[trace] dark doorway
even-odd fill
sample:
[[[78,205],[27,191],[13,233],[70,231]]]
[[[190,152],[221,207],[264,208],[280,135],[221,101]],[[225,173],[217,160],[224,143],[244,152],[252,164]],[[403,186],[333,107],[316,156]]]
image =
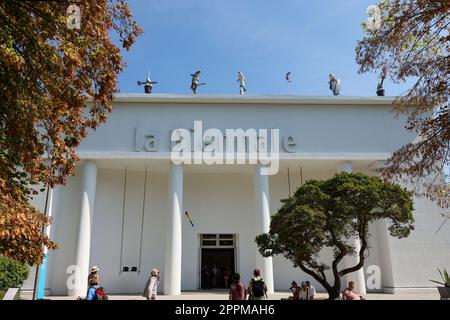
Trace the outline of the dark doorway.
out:
[[[201,288],[204,289],[226,288],[226,277],[229,276],[227,286],[235,270],[234,269],[235,263],[234,248],[202,248],[201,259],[201,276]],[[215,271],[214,266],[216,266]]]

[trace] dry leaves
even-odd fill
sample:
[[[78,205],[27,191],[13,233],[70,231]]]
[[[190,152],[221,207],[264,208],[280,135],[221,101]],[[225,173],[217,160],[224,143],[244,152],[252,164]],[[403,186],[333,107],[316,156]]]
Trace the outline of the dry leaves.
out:
[[[388,166],[380,171],[387,178],[404,182],[419,196],[427,196],[443,207],[450,206],[449,177],[444,174],[443,167],[450,165],[450,116],[449,104],[450,90],[449,78],[450,70],[450,34],[450,2],[446,0],[385,0],[378,3],[382,16],[381,29],[372,31],[366,29],[368,36],[358,42],[356,50],[356,60],[360,67],[359,73],[372,72],[386,67],[392,81],[399,82],[411,78],[416,82],[404,96],[397,97],[394,110],[408,114],[408,129],[416,132],[420,138],[395,152],[389,160]]]
[[[123,48],[128,50],[142,30],[135,22],[125,0],[85,0],[76,2],[81,10],[81,29],[71,29],[67,27],[66,11],[69,1],[37,1],[5,0],[0,3],[0,103],[0,253],[31,265],[42,260],[42,244],[55,249],[55,245],[42,232],[42,227],[49,222],[42,214],[29,205],[30,198],[42,187],[64,183],[66,176],[73,173],[75,163],[78,159],[75,150],[90,129],[94,130],[101,123],[105,121],[110,111],[113,95],[117,90],[117,77],[124,65],[119,48],[111,41],[111,33],[116,32]],[[90,107],[85,106],[89,95],[94,99]]]

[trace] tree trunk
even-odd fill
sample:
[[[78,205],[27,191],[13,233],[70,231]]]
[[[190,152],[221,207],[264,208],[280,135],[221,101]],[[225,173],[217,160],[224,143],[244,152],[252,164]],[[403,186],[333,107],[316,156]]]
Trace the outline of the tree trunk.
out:
[[[330,290],[328,290],[329,297],[328,300],[339,300],[340,298],[340,293],[339,289],[333,287],[332,286]]]

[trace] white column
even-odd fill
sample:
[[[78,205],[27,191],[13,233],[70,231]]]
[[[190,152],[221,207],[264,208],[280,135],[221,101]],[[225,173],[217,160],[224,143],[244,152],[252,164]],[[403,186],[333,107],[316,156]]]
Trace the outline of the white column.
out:
[[[183,186],[183,170],[182,165],[171,164],[169,175],[169,215],[167,221],[167,234],[165,256],[164,281],[164,294],[169,295],[181,295],[181,269],[182,247],[182,226]]]
[[[45,213],[48,218],[52,218],[53,214],[53,206],[54,192],[54,188],[50,188],[48,191],[48,195],[46,212]],[[44,228],[44,232],[47,237],[50,238],[51,228],[51,224]],[[48,249],[45,245],[44,247],[44,255],[47,255],[48,251]]]
[[[76,288],[69,288],[68,293],[69,296],[85,296],[87,291],[87,281],[90,265],[89,267],[91,236],[91,229],[94,210],[97,176],[97,166],[93,161],[89,160],[84,162],[81,168],[81,199],[80,212],[75,255],[75,264],[78,268],[78,276]]]
[[[349,281],[355,281],[355,287],[358,293],[362,294],[366,294],[366,286],[365,281],[364,270],[365,269],[361,268],[357,271],[352,273],[347,274],[345,278],[347,285]],[[359,263],[359,255],[354,256],[345,256],[343,260],[345,268],[351,267]],[[340,164],[337,169],[338,172],[343,172],[352,173],[352,165],[350,161],[347,161]],[[361,247],[360,238],[354,238],[350,240],[353,241],[353,245],[355,248],[355,250],[358,254]]]
[[[386,219],[382,219],[384,220],[379,220],[374,223],[376,227],[376,242],[379,247],[379,251],[381,252],[379,264],[380,264],[381,274],[381,288],[384,293],[394,293],[395,283],[394,275],[393,270],[390,240],[391,238],[388,228],[388,223]],[[382,168],[386,165],[384,161],[377,161],[373,163],[368,167],[374,170]],[[374,171],[373,174],[375,176],[379,176],[378,172]]]
[[[256,231],[257,235],[269,232],[270,224],[270,205],[269,180],[267,175],[262,175],[261,172],[262,167],[259,164],[256,168],[255,177],[256,212],[256,224],[257,228]],[[256,255],[256,266],[261,268],[262,276],[264,279],[268,289],[268,293],[270,294],[274,292],[273,274],[273,266],[272,257],[264,258],[257,250]]]

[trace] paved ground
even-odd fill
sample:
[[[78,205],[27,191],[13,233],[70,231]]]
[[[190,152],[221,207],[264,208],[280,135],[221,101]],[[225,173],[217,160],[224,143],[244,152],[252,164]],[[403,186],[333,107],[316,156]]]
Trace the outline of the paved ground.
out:
[[[203,291],[195,291],[193,292],[184,292],[179,296],[171,296],[159,295],[158,300],[227,300],[228,296],[225,291],[215,291],[206,293]],[[439,300],[439,295],[437,291],[436,292],[424,293],[381,294],[369,294],[365,295],[367,300]],[[144,298],[137,295],[111,295],[109,300],[144,300]],[[289,292],[277,292],[268,297],[272,300],[279,300],[289,296]],[[45,299],[58,300],[74,300],[74,297],[58,296],[49,296]],[[320,292],[317,296],[318,299],[326,299],[327,295]],[[30,295],[22,295],[22,299],[30,299]]]

